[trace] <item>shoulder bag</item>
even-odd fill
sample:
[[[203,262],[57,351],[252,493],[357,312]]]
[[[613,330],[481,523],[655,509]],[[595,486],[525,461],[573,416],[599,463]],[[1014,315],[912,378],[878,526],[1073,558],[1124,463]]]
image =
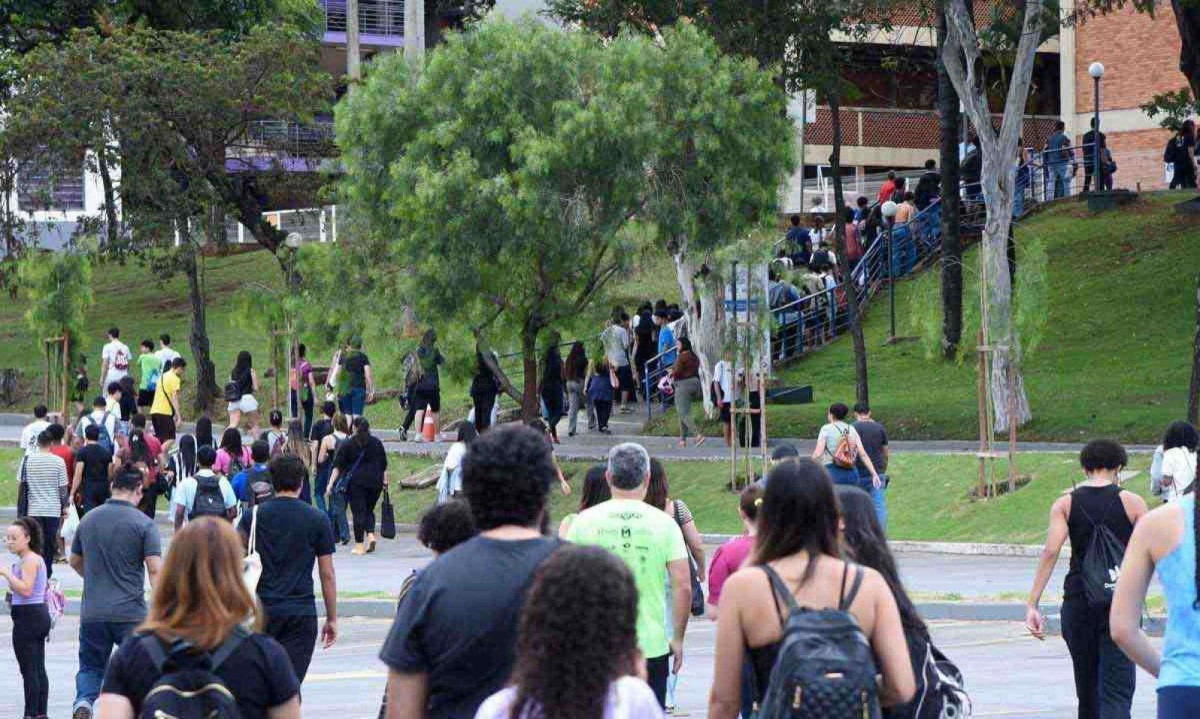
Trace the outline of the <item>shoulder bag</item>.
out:
[[[256,590],[263,570],[261,557],[257,551],[256,544],[257,515],[260,507],[256,505],[252,510],[252,518],[246,556],[244,560],[243,577],[247,588],[252,595],[256,595]]]

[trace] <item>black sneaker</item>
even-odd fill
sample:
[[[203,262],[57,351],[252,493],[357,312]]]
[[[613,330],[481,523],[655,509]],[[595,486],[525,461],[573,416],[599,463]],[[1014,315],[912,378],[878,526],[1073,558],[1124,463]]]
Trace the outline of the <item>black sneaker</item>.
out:
[[[408,441],[408,430],[402,427],[399,430],[399,441],[404,442]]]
[[[75,708],[72,714],[72,719],[92,719],[93,714],[91,706],[82,705],[76,708]]]

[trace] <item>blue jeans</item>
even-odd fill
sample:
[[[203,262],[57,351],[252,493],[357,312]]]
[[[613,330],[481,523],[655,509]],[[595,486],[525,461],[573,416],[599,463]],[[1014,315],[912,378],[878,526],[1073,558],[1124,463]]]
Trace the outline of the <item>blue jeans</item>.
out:
[[[1070,185],[1070,165],[1066,163],[1052,165],[1050,166],[1053,178],[1053,198],[1057,199],[1068,196]]]
[[[327,513],[332,523],[336,539],[340,541],[348,541],[351,535],[347,515],[347,498],[345,494],[339,494],[335,492],[331,496],[331,505],[327,509]]]
[[[857,470],[852,468],[848,469],[842,468],[832,463],[829,463],[824,466],[834,485],[844,485],[864,488]]]
[[[314,480],[314,494],[315,506],[322,512],[328,515],[328,511],[325,499],[325,494],[330,476],[332,471],[332,462],[327,462],[325,467],[317,467]]]
[[[1164,686],[1157,690],[1158,703],[1157,708],[1157,719],[1183,719],[1200,715],[1200,687],[1184,686]]]
[[[356,387],[350,389],[347,393],[340,398],[340,403],[345,414],[356,416],[361,416],[364,412],[366,400],[366,388]]]
[[[874,487],[869,477],[866,478],[875,508],[876,514],[880,525],[886,532],[887,526],[886,491],[888,484],[888,477],[884,472],[878,475],[881,481],[881,487]]]
[[[79,630],[78,672],[76,678],[76,696],[73,709],[85,705],[90,707],[98,697],[107,665],[113,650],[123,642],[140,622],[113,622],[100,621],[80,623]]]

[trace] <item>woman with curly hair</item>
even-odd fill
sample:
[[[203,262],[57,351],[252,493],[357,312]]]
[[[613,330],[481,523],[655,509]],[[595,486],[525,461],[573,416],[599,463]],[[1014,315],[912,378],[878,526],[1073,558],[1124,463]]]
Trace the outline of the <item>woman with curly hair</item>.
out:
[[[637,719],[664,716],[653,691],[637,675],[645,665],[638,649],[636,625],[638,600],[633,576],[626,564],[601,547],[569,546],[556,551],[539,569],[522,611],[513,685],[491,696],[480,708],[475,719],[531,719],[535,717],[553,717],[557,719]]]

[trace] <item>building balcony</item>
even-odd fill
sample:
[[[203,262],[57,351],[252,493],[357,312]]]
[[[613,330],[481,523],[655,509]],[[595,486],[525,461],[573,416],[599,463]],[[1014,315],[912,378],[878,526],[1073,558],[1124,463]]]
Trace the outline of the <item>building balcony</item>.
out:
[[[362,46],[391,47],[399,47],[403,45],[404,18],[405,6],[404,0],[359,0],[358,5],[359,27],[359,41]],[[346,32],[347,10],[347,0],[319,0],[325,14],[325,25],[323,39],[326,44],[343,45],[347,42]]]
[[[319,116],[314,122],[305,124],[282,120],[263,120],[254,122],[243,139],[229,148],[226,163],[227,169],[234,172],[245,171],[264,171],[277,168],[292,172],[314,172],[328,169],[332,160],[338,156],[338,149],[334,141],[333,119]]]

